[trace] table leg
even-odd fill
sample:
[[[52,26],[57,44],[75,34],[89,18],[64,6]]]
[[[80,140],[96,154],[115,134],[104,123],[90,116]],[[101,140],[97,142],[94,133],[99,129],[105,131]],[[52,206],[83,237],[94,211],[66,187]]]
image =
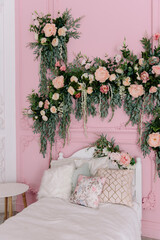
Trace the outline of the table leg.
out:
[[[9,203],[9,216],[10,218],[13,214],[12,209],[12,197],[8,197]]]
[[[7,218],[8,208],[8,197],[5,197],[5,211],[4,220],[8,219]]]
[[[27,205],[26,197],[25,193],[22,194],[24,206],[26,209]]]

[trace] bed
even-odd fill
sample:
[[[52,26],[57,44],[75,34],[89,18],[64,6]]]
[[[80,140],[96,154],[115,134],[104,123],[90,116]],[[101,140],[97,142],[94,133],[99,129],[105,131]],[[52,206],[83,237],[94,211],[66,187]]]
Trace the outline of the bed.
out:
[[[141,163],[140,158],[137,158],[137,162],[135,172],[133,183],[133,197],[134,199],[132,208],[130,207],[118,204],[100,204],[99,208],[97,209],[81,206],[70,202],[64,199],[53,197],[44,197],[35,203],[29,206],[17,215],[6,220],[0,227],[0,239],[7,240],[80,240],[141,240]],[[89,159],[93,156],[94,148],[87,149],[85,148],[73,154],[70,158],[82,158]],[[66,160],[61,152],[59,155],[59,160]],[[52,168],[54,164],[52,161]]]

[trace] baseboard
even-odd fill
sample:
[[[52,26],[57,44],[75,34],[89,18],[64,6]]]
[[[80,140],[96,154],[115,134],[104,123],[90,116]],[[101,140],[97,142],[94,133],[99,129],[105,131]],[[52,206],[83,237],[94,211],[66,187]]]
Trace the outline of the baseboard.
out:
[[[151,238],[160,239],[160,223],[148,221],[142,221],[142,236],[143,236]]]

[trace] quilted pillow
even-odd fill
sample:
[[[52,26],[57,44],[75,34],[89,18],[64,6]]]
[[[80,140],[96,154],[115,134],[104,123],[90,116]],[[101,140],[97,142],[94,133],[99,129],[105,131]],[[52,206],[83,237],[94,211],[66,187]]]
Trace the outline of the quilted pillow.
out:
[[[91,178],[81,175],[79,175],[78,180],[78,182],[73,194],[72,195],[70,199],[70,201],[76,204],[77,204],[93,208],[97,208],[99,204],[99,195],[101,194],[105,180],[105,178],[97,177],[91,177]]]
[[[105,169],[99,169],[97,172],[96,176],[99,177],[105,177],[106,179],[103,189],[103,190],[99,198],[101,203],[110,203],[123,204],[128,206],[132,206],[132,188],[133,174],[134,174],[133,170],[125,170]]]
[[[72,177],[75,167],[75,165],[74,164],[71,164],[67,165],[54,167],[45,171],[43,176],[38,194],[38,199],[45,197],[56,197],[64,199],[69,199],[71,191],[71,185]]]

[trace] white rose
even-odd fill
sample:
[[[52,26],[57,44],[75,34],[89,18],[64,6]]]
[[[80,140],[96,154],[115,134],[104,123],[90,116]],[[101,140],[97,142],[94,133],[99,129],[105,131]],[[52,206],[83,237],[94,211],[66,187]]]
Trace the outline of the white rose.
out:
[[[88,75],[90,82],[88,83],[92,83],[94,80],[94,75],[93,74],[89,74],[89,77]]]
[[[54,93],[52,97],[53,100],[58,100],[59,98],[59,93]]]
[[[90,62],[89,64],[88,62],[85,66],[85,69],[88,70],[91,66]]]
[[[121,59],[121,55],[116,55],[115,58],[116,62],[119,63]]]
[[[78,78],[76,76],[72,76],[70,79],[71,82],[78,82]]]
[[[43,102],[41,100],[39,103],[39,107],[42,108],[43,104]]]
[[[53,39],[52,42],[52,46],[56,47],[57,45],[58,47],[58,43],[59,41],[57,37]]]
[[[45,115],[45,111],[43,110],[41,110],[40,113],[43,117]]]
[[[117,68],[119,69],[116,69],[116,72],[120,74],[123,74],[123,70],[121,68]]]
[[[35,33],[34,37],[37,42],[38,39],[38,35],[39,34]]]
[[[42,38],[41,40],[41,44],[45,44],[47,40],[46,38]]]
[[[138,68],[137,63],[134,67],[134,70],[137,71],[138,71]]]
[[[35,116],[35,119],[38,119],[38,116]]]
[[[85,65],[86,63],[86,59],[82,59],[81,64],[81,65]]]
[[[66,34],[67,29],[64,27],[60,28],[58,30],[58,35],[61,36],[65,36]]]
[[[44,115],[43,114],[42,119],[45,121],[49,120],[48,119],[48,117]]]
[[[83,78],[88,78],[88,73],[84,73],[81,77],[81,78],[85,77]]]

